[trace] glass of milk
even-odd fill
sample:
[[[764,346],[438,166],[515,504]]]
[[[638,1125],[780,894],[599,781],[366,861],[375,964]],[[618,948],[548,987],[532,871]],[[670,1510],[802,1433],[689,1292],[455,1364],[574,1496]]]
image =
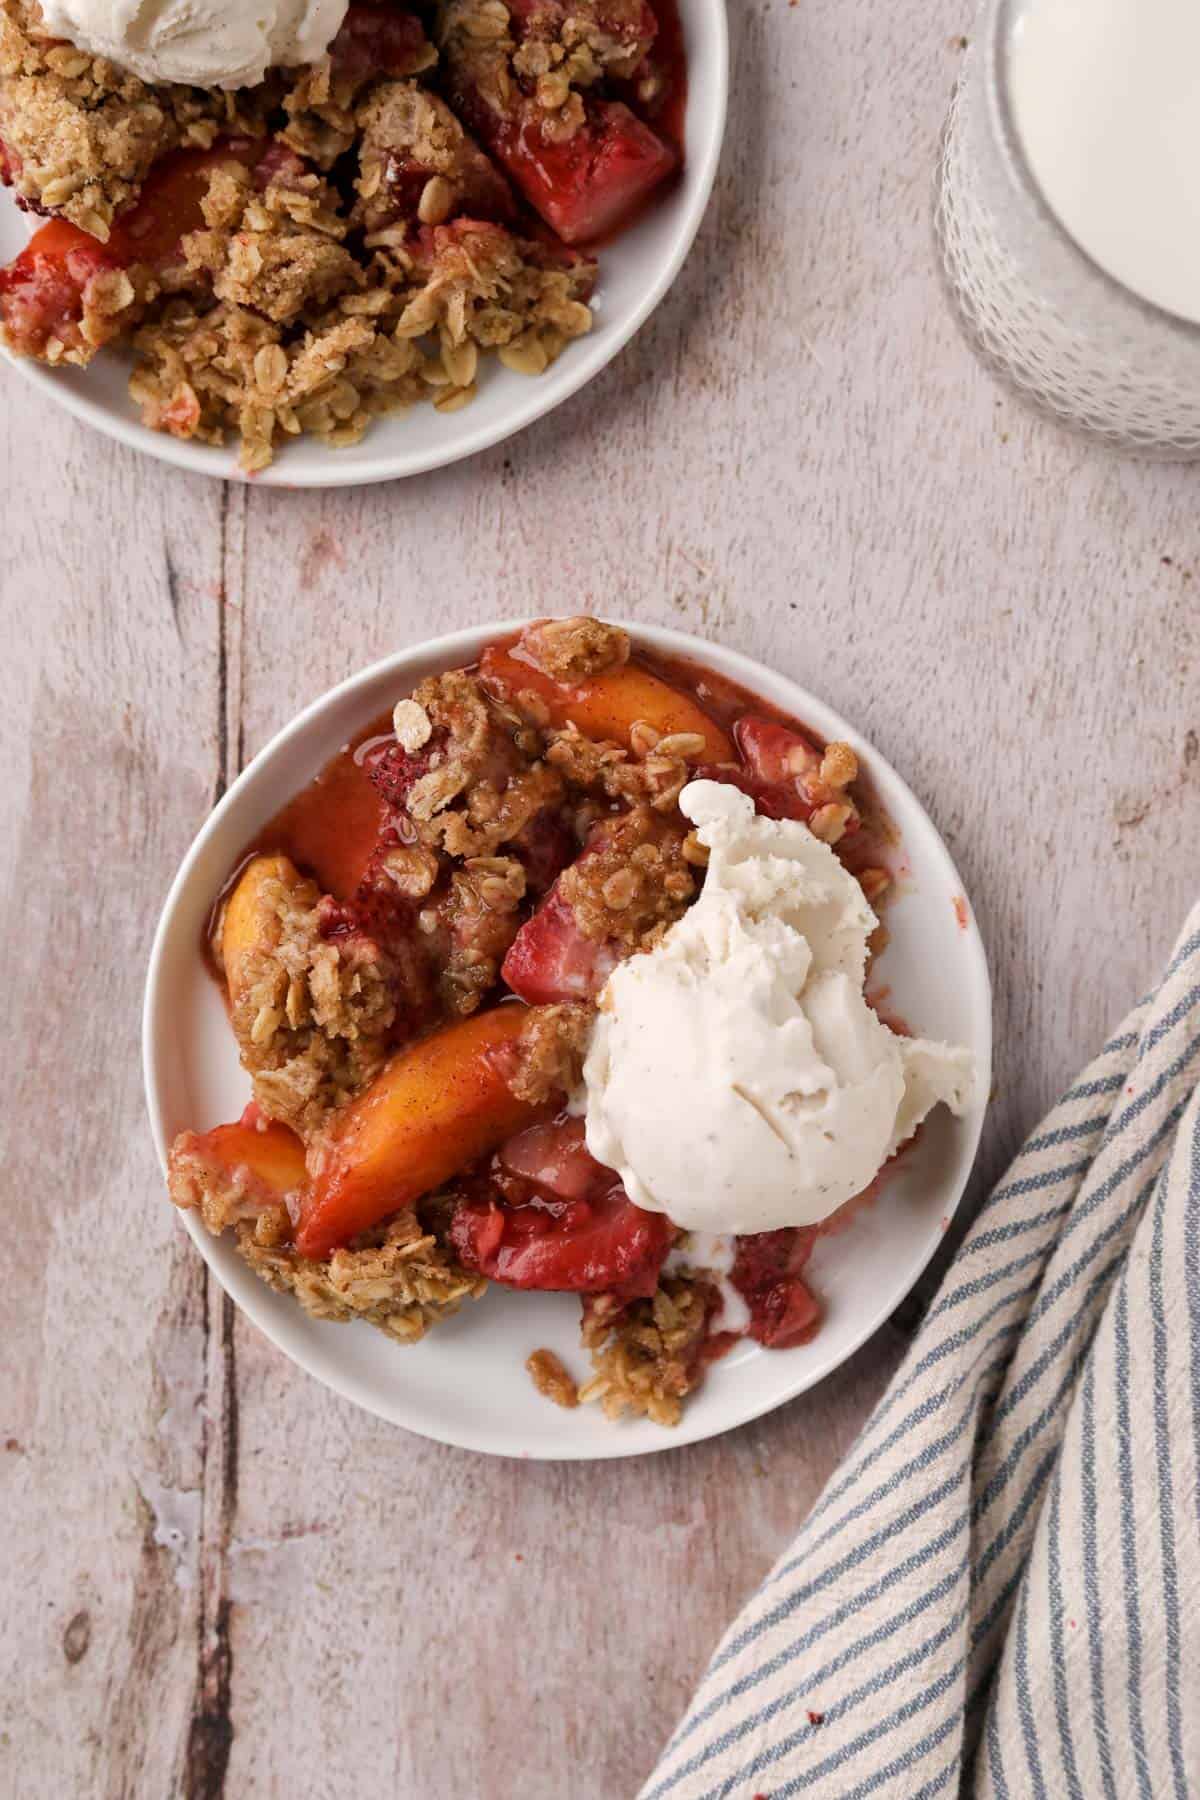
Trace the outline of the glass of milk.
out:
[[[1176,459],[1200,458],[1200,0],[987,0],[972,38],[943,138],[935,195],[936,236],[947,290],[968,339],[987,365],[1040,411],[1117,449]]]

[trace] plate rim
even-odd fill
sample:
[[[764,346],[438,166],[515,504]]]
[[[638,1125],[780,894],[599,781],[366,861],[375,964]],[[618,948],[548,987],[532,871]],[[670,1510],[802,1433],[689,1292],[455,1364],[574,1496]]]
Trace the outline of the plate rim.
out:
[[[528,428],[564,403],[603,371],[622,351],[670,291],[691,249],[708,208],[719,165],[727,122],[729,86],[729,32],[726,0],[693,0],[703,19],[704,53],[711,61],[712,103],[700,114],[702,137],[697,155],[688,154],[684,170],[695,173],[670,238],[670,248],[639,300],[612,332],[576,341],[571,357],[561,358],[549,372],[526,383],[528,394],[499,418],[480,425],[452,445],[374,455],[365,460],[339,460],[341,452],[326,447],[324,460],[316,469],[293,478],[287,456],[281,455],[263,471],[249,473],[236,466],[236,444],[218,447],[181,441],[143,425],[133,412],[123,417],[76,387],[69,374],[17,356],[0,345],[0,357],[39,392],[84,425],[138,453],[208,479],[288,491],[367,486],[429,473],[476,456]]]
[[[804,1368],[784,1390],[757,1402],[748,1385],[749,1404],[734,1407],[726,1420],[688,1429],[686,1410],[680,1425],[663,1429],[662,1442],[622,1443],[619,1424],[612,1429],[613,1442],[530,1448],[496,1441],[503,1433],[474,1432],[451,1425],[436,1431],[406,1415],[402,1393],[386,1405],[352,1373],[314,1367],[276,1327],[266,1287],[246,1289],[251,1298],[235,1293],[226,1279],[222,1239],[213,1239],[191,1212],[181,1221],[226,1294],[268,1340],[305,1374],[380,1419],[433,1441],[469,1452],[533,1461],[593,1461],[654,1454],[723,1435],[783,1406],[836,1372],[882,1327],[917,1284],[937,1252],[935,1238],[904,1288],[867,1310],[847,1343],[824,1362]],[[142,1007],[142,1071],[149,1126],[164,1177],[168,1145],[159,1070],[167,1047],[159,1043],[158,1020],[173,916],[190,887],[195,866],[262,767],[302,738],[326,713],[386,676],[404,681],[413,663],[437,663],[448,669],[473,659],[487,642],[531,623],[530,618],[510,618],[467,627],[417,642],[379,658],[316,697],[268,740],[232,783],[201,824],[169,885],[153,935]],[[682,656],[741,682],[754,693],[762,676],[791,690],[797,718],[812,723],[827,737],[842,737],[867,751],[873,768],[886,773],[929,832],[932,852],[940,859],[953,887],[967,902],[967,926],[962,935],[966,971],[981,1009],[980,1043],[976,1046],[978,1099],[967,1119],[954,1124],[970,1134],[961,1151],[960,1174],[943,1213],[947,1224],[957,1214],[975,1166],[991,1089],[994,1019],[991,975],[976,912],[947,844],[926,809],[888,759],[852,723],[796,681],[739,651],[669,627],[613,618],[647,649]]]

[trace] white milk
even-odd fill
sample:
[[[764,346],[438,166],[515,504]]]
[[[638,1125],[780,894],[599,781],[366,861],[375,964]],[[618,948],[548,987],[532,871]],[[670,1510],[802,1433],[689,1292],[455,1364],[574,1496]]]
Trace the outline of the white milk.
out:
[[[1145,298],[1174,313],[1200,322],[1200,0],[1030,0],[1014,30],[1009,64],[1014,115],[1030,165],[1048,203],[1074,239],[1111,275]]]

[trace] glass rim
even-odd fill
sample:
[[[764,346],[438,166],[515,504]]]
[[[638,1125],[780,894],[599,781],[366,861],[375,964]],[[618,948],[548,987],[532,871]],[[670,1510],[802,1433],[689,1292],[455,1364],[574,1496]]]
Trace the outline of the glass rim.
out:
[[[1031,203],[1042,221],[1102,285],[1147,321],[1200,340],[1200,322],[1149,299],[1106,269],[1079,241],[1050,202],[1028,156],[1017,122],[1013,103],[1010,64],[1013,29],[1020,15],[1029,10],[1030,0],[991,0],[987,35],[984,46],[986,86],[995,129],[1011,179]]]

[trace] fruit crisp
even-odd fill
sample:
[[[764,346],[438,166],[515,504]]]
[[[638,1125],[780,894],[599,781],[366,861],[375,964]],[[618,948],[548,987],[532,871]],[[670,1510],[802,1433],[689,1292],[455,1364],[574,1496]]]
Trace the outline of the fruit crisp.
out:
[[[582,247],[621,228],[677,168],[685,77],[670,0],[576,0],[435,0],[412,12],[389,0],[354,0],[325,57],[306,68],[270,71],[259,85],[229,92],[146,82],[106,60],[44,35],[34,0],[0,0],[0,175],[22,208],[49,218],[0,276],[0,339],[15,355],[83,367],[107,344],[133,353],[130,392],[147,426],[214,445],[237,433],[243,469],[262,470],[285,439],[309,431],[334,446],[357,443],[374,417],[426,401],[448,413],[471,402],[488,352],[513,371],[536,376],[591,328],[597,260]]]
[[[738,1238],[724,1272],[705,1265],[703,1244],[630,1200],[617,1175],[590,1155],[575,1100],[598,999],[613,968],[649,950],[695,900],[706,857],[677,808],[681,786],[696,775],[740,788],[763,814],[819,825],[873,895],[887,885],[855,794],[857,763],[847,745],[825,745],[730,684],[633,653],[626,633],[593,619],[541,622],[486,649],[477,666],[430,677],[359,737],[249,845],[213,912],[210,951],[254,1097],[240,1122],[178,1137],[170,1153],[170,1197],[216,1234],[228,1232],[254,1272],[320,1318],[361,1319],[408,1343],[493,1284],[579,1294],[593,1375],[580,1386],[551,1351],[535,1352],[528,1365],[539,1390],[561,1406],[585,1401],[671,1425],[708,1365],[742,1330],[773,1348],[804,1342],[820,1325],[820,1306],[803,1273],[817,1230],[787,1229]]]

